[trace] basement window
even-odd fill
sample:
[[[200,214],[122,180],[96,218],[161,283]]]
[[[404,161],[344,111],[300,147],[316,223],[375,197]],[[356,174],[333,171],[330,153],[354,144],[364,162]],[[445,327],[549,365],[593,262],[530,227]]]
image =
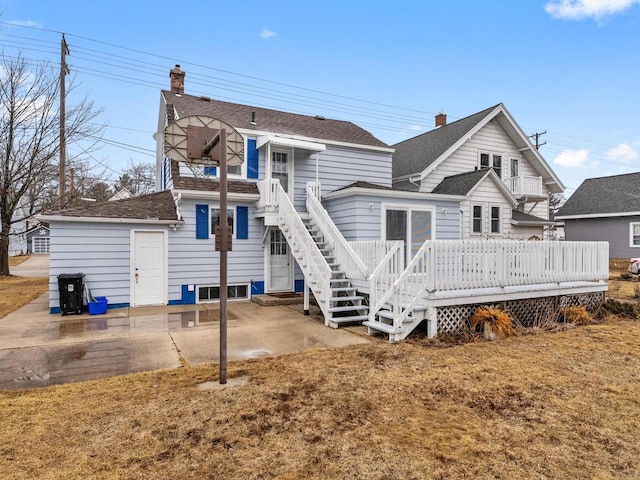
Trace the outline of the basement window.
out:
[[[201,303],[218,302],[220,299],[220,289],[219,285],[202,285],[198,287],[198,292],[197,303]],[[235,284],[227,286],[227,294],[228,300],[250,300],[250,288],[249,284]]]

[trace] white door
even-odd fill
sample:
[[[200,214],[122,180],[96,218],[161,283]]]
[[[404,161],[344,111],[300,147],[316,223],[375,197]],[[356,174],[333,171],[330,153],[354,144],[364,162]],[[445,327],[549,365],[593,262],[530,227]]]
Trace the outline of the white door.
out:
[[[279,179],[282,187],[291,199],[293,198],[292,194],[293,184],[293,179],[291,151],[282,149],[274,149],[271,153],[271,174],[273,179]]]
[[[288,244],[282,232],[278,229],[272,228],[270,231],[270,237],[269,264],[270,280],[269,291],[273,292],[280,291],[292,291],[292,266],[291,257]]]
[[[133,306],[156,305],[165,304],[166,276],[165,232],[160,231],[154,232],[136,231],[134,235],[134,255],[132,264],[133,272]]]

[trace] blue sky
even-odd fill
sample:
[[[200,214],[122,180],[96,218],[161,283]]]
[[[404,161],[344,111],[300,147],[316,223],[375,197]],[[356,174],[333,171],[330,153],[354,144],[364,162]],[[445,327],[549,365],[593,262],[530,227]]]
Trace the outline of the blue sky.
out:
[[[103,119],[109,123],[103,148],[92,154],[91,165],[107,165],[113,178],[131,161],[153,161],[160,89],[169,89],[168,71],[177,63],[186,71],[185,92],[259,106],[353,121],[390,145],[433,128],[435,114],[444,110],[450,122],[502,102],[527,134],[546,131],[540,151],[566,185],[568,197],[584,178],[640,171],[640,0],[392,1],[297,1],[113,0],[0,0],[0,45],[9,57],[21,49],[24,57],[59,62],[60,32],[64,32],[72,54],[67,59],[81,91],[105,109]],[[71,153],[81,152],[82,145],[70,146]]]

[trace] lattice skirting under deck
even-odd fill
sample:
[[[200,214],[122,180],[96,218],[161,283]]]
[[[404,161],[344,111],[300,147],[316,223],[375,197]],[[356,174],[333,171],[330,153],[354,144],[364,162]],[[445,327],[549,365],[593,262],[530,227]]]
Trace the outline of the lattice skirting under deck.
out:
[[[539,325],[550,318],[555,317],[562,308],[583,305],[589,311],[595,311],[604,301],[604,292],[596,292],[583,294],[554,297],[544,297],[510,301],[488,304],[474,304],[437,307],[437,333],[441,334],[454,333],[462,333],[468,330],[470,319],[479,307],[487,305],[494,306],[507,311],[521,324],[525,327]]]

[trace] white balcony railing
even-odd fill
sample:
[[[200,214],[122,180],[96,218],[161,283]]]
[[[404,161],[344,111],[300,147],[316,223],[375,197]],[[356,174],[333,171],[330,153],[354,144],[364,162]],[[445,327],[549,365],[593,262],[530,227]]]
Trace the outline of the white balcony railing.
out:
[[[265,179],[257,182],[257,185],[260,195],[257,207],[265,212],[277,212],[278,208],[278,193],[280,184],[279,179]]]
[[[543,196],[542,181],[542,177],[526,176],[520,176],[516,177],[510,177],[504,180],[509,189],[516,197],[529,196]]]

